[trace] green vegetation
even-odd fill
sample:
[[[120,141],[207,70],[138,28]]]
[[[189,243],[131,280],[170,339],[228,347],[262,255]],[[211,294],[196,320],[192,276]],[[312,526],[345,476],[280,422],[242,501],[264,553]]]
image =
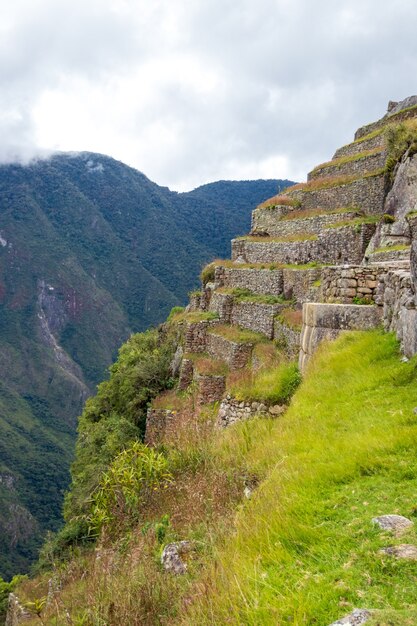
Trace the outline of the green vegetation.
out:
[[[248,378],[244,377],[240,378],[235,384],[231,386],[231,393],[236,399],[244,401],[255,401],[262,402],[268,405],[287,404],[301,381],[301,377],[298,368],[295,364],[290,364],[282,363],[277,366],[272,367],[255,372]]]
[[[111,526],[113,532],[119,532],[129,524],[131,525],[139,521],[141,508],[146,500],[157,491],[165,486],[173,478],[168,469],[168,461],[166,457],[136,440],[130,447],[118,454],[102,477],[99,485],[91,497],[91,512],[87,518],[90,534],[98,536],[103,527]]]
[[[349,145],[353,145],[368,141],[384,133],[384,127],[383,127],[376,129],[357,139],[353,142],[350,144],[346,144]]]
[[[352,175],[330,176],[311,180],[305,183],[299,183],[288,189],[288,193],[300,190],[304,192],[312,192],[350,184],[366,179],[381,176],[385,174],[386,170],[385,168],[380,168],[358,175]]]
[[[217,335],[221,336],[230,341],[238,343],[256,343],[263,342],[267,341],[265,336],[261,334],[245,329],[235,326],[221,325],[217,325],[209,329],[208,332]]]
[[[347,163],[363,160],[380,153],[384,150],[384,146],[380,146],[369,150],[357,153],[353,155],[344,156],[321,164],[317,166],[312,170],[312,174],[316,174],[326,169],[331,168],[336,168],[341,166]]]
[[[289,206],[296,207],[300,206],[300,201],[293,199],[286,195],[279,194],[271,198],[260,204],[255,208],[260,209],[274,209],[280,206]]]
[[[216,291],[218,292],[231,295],[236,302],[248,302],[262,304],[268,304],[272,305],[277,304],[288,304],[289,301],[285,299],[282,295],[274,296],[276,295],[262,294],[256,294],[252,292],[248,289],[240,288],[221,288]]]
[[[373,301],[372,297],[362,296],[364,297],[359,296],[355,296],[352,301],[353,304],[362,305],[369,305],[374,304],[374,299]]]
[[[14,576],[10,582],[4,581],[0,576],[0,623],[2,624],[5,622],[8,605],[9,594],[13,592],[16,586],[22,582],[26,578],[23,576]]]
[[[361,210],[357,207],[347,207],[328,211],[324,211],[326,210],[320,208],[316,209],[305,209],[297,211],[294,211],[282,217],[279,221],[285,221],[303,219],[307,219],[311,217],[317,217],[329,215],[333,215],[342,214],[348,212],[352,212],[357,214],[361,214]]]
[[[176,316],[183,313],[186,307],[176,306],[172,308],[167,318],[167,322],[170,322]]]
[[[345,220],[325,225],[325,228],[330,229],[339,228],[348,226],[352,227],[356,227],[360,226],[364,224],[377,224],[380,220],[380,216],[365,216],[347,220]]]
[[[379,254],[387,252],[396,251],[401,251],[410,249],[410,245],[402,244],[397,244],[399,245],[388,246],[375,249],[373,253],[375,254]]]
[[[64,586],[55,605],[42,612],[43,623],[52,626],[67,609],[73,623],[90,623],[211,625],[216,624],[329,624],[358,606],[378,610],[370,624],[409,626],[417,612],[415,591],[417,562],[396,560],[379,552],[386,546],[404,543],[417,544],[417,531],[413,527],[401,538],[379,531],[371,522],[372,517],[393,512],[416,519],[415,495],[417,482],[417,416],[412,412],[417,403],[417,357],[403,363],[395,338],[380,331],[345,333],[335,343],[322,345],[312,362],[286,413],[277,419],[261,418],[244,421],[224,430],[202,431],[202,425],[214,418],[218,407],[205,408],[196,429],[178,422],[174,444],[162,446],[144,460],[142,444],[137,444],[139,467],[132,478],[127,471],[130,465],[122,460],[113,480],[123,513],[120,523],[104,521],[98,553],[81,552],[57,570]],[[300,379],[296,366],[281,362],[270,341],[255,348],[262,367],[254,376],[250,395],[242,385],[242,398],[271,403],[287,401]],[[160,567],[160,553],[166,543],[188,538],[196,547],[187,559],[187,575],[179,577],[167,575]],[[46,595],[49,573],[42,579],[20,585],[19,596],[32,600]],[[235,390],[246,372],[235,372]],[[250,486],[251,499],[243,500],[243,489]],[[36,617],[27,626],[40,622]],[[123,459],[132,453],[127,449]]]
[[[200,274],[200,278],[202,283],[204,286],[209,282],[210,282],[214,281],[215,275],[215,269],[216,265],[215,262],[211,262],[203,268]]]
[[[196,323],[204,321],[214,321],[218,319],[218,314],[214,312],[196,311],[192,311],[188,312],[184,310],[173,315],[170,320],[172,322],[176,324],[183,322],[190,323]]]
[[[85,524],[79,524],[90,510],[92,497],[113,460],[119,453],[133,442],[143,437],[146,417],[146,410],[151,400],[164,389],[172,386],[170,366],[175,346],[175,333],[160,336],[156,329],[140,334],[133,335],[119,351],[119,358],[110,369],[110,379],[100,384],[96,396],[88,400],[79,422],[79,435],[76,448],[76,457],[71,469],[72,481],[71,490],[66,497],[65,506],[65,516],[67,524],[57,542],[59,547],[62,537],[82,535],[86,531]]]
[[[258,242],[267,243],[271,242],[280,243],[294,243],[304,241],[312,241],[318,239],[317,235],[308,233],[301,233],[293,235],[289,235],[285,237],[280,237],[268,236],[264,237],[260,236],[251,236],[253,235],[244,236],[237,238],[240,240],[244,240],[252,242]]]
[[[140,172],[103,155],[83,154],[59,154],[50,159],[34,161],[26,166],[12,164],[0,166],[0,204],[2,212],[1,233],[7,244],[0,247],[0,366],[2,374],[0,388],[0,472],[13,482],[13,490],[0,483],[0,574],[8,580],[14,573],[28,571],[47,530],[56,530],[62,522],[62,499],[67,487],[76,434],[76,421],[86,397],[105,376],[108,366],[116,359],[118,347],[134,332],[141,331],[164,320],[172,307],[185,303],[190,289],[196,287],[199,268],[211,258],[228,254],[231,238],[250,229],[251,209],[290,181],[264,181],[222,182],[206,185],[189,193],[178,194],[156,185]],[[62,368],[50,344],[52,339],[40,324],[40,304],[55,339],[69,356],[67,370]]]
[[[386,130],[386,141],[388,154],[386,168],[392,180],[394,176],[396,166],[406,154],[410,157],[417,152],[417,119],[411,119],[397,125],[390,125]]]
[[[375,332],[346,334],[331,345],[323,346],[311,365],[305,381],[295,396],[288,412],[276,422],[251,421],[228,433],[230,453],[237,457],[244,453],[254,473],[266,471],[267,476],[256,496],[239,511],[234,529],[222,546],[214,565],[203,578],[207,592],[196,599],[182,624],[236,623],[243,624],[311,623],[330,624],[357,606],[376,608],[395,617],[393,624],[407,624],[408,616],[416,613],[415,583],[417,575],[417,563],[410,561],[396,561],[378,552],[384,546],[405,542],[417,544],[415,528],[404,538],[394,538],[378,531],[371,523],[371,517],[387,513],[398,513],[415,518],[417,418],[412,412],[417,400],[417,362],[402,363],[394,337]]]
[[[281,323],[289,327],[294,330],[300,331],[302,327],[302,310],[298,309],[297,310],[289,307],[281,311],[276,317]],[[318,280],[313,283],[313,286],[317,288],[321,286],[321,282],[322,281]]]

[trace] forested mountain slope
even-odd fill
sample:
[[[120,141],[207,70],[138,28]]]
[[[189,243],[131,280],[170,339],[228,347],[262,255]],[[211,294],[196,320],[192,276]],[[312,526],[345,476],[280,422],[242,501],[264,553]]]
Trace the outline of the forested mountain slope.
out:
[[[134,331],[142,330],[163,320],[172,306],[184,303],[202,265],[213,257],[228,254],[230,237],[247,231],[253,206],[290,181],[222,182],[204,186],[190,193],[176,193],[155,184],[140,172],[106,156],[90,153],[62,154],[24,166],[15,164],[0,166],[0,575],[8,576],[15,571],[24,570],[33,557],[43,529],[57,527],[72,452],[76,418],[86,397],[103,377],[119,346]]]

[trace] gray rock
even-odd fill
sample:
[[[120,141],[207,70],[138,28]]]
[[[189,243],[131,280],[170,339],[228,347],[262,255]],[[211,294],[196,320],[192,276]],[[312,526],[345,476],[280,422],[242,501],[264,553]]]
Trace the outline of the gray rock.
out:
[[[417,414],[417,407],[414,407],[413,412],[416,416]]]
[[[380,552],[387,555],[392,556],[398,559],[417,560],[417,548],[415,545],[407,544],[401,544],[401,545],[389,547],[387,548],[383,548]]]
[[[173,377],[177,377],[179,373],[183,356],[183,348],[180,346],[178,346],[173,358],[170,364],[170,370],[171,374]]]
[[[278,416],[283,414],[285,410],[286,407],[281,405],[274,405],[269,408],[269,413],[274,416]]]
[[[20,604],[18,597],[14,594],[10,592],[8,602],[8,608],[6,617],[5,626],[17,626],[23,622],[34,617]]]
[[[358,626],[365,623],[371,616],[371,612],[366,609],[354,609],[350,614],[339,620],[331,624],[330,626]]]
[[[171,573],[178,575],[185,574],[187,570],[187,565],[181,557],[192,550],[192,545],[190,541],[182,541],[169,544],[166,545],[161,556],[161,563],[165,570]]]
[[[383,530],[390,531],[397,535],[401,534],[413,525],[412,521],[405,517],[400,515],[391,514],[377,517],[372,519],[372,523],[378,526]]]

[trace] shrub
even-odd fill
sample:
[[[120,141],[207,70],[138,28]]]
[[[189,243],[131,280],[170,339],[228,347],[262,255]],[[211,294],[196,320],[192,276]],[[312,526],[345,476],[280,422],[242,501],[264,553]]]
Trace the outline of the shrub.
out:
[[[90,531],[96,535],[106,526],[112,532],[117,528],[124,526],[127,521],[136,521],[140,516],[140,506],[149,494],[161,488],[163,484],[172,480],[172,476],[168,470],[168,461],[163,455],[148,447],[137,440],[130,448],[125,450],[118,455],[102,478],[99,486],[92,497],[91,512],[88,517]]]
[[[212,262],[205,266],[202,270],[200,276],[201,281],[204,286],[209,282],[213,281],[215,276],[215,266],[214,262]]]
[[[386,169],[392,181],[396,166],[406,154],[410,157],[417,152],[417,120],[413,119],[396,125],[391,125],[386,128],[385,133],[388,153],[386,165]]]

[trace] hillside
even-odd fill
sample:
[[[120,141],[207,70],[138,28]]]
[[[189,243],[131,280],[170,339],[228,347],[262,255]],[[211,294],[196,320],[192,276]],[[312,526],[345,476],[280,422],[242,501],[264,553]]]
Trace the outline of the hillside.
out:
[[[58,154],[51,159],[35,161],[27,166],[0,165],[0,568],[0,574],[7,577],[15,572],[27,570],[46,528],[56,529],[60,521],[63,494],[68,484],[68,468],[73,455],[76,419],[86,398],[104,376],[120,345],[131,333],[161,322],[172,307],[185,302],[188,291],[195,286],[201,266],[207,261],[228,251],[230,237],[249,226],[251,207],[289,181],[253,181],[213,183],[188,194],[178,194],[155,184],[137,171],[102,154]],[[235,201],[228,205],[232,193]]]
[[[336,151],[334,158],[311,171],[306,183],[298,184],[260,204],[253,213],[250,234],[232,240],[232,258],[212,262],[203,269],[201,290],[192,293],[186,310],[175,309],[160,328],[132,336],[122,347],[110,377],[87,403],[81,417],[70,491],[65,499],[65,528],[44,545],[37,578],[16,585],[8,616],[27,610],[28,623],[35,623],[34,613],[46,624],[156,624],[316,624],[320,626],[406,626],[416,623],[417,539],[416,531],[417,351],[417,100],[416,96],[394,106],[379,120],[358,130],[352,142]]]

